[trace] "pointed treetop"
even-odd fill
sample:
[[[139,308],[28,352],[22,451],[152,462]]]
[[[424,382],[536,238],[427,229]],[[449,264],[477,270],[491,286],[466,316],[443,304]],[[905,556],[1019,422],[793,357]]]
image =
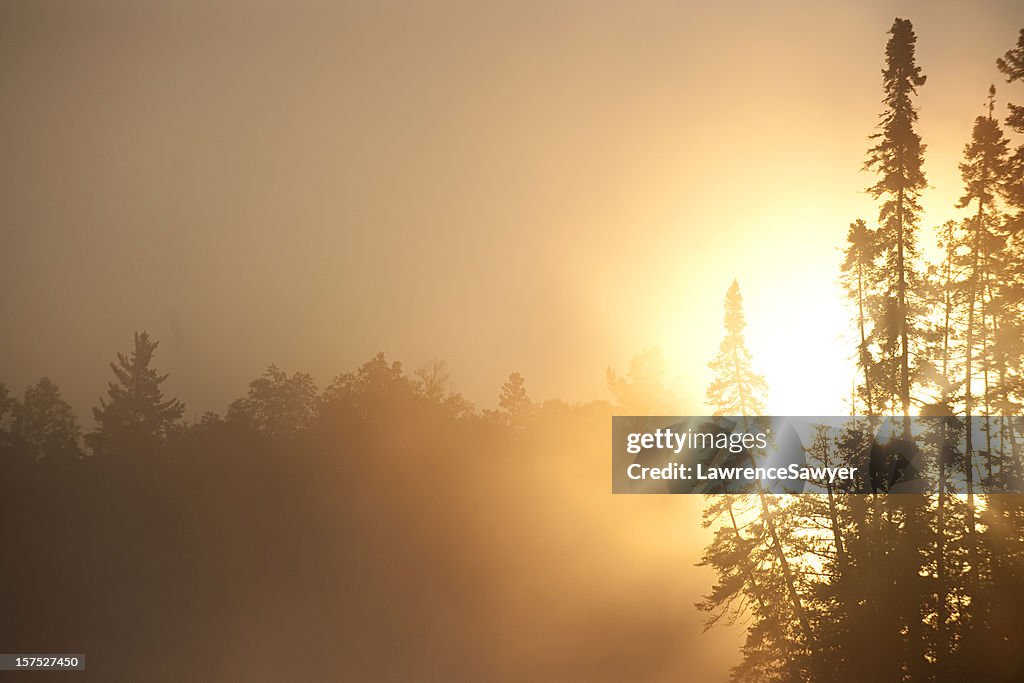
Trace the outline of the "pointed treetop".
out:
[[[916,35],[911,21],[896,17],[889,31],[890,37],[887,43],[886,50],[886,67],[882,72],[886,83],[902,81],[909,90],[916,93],[916,87],[923,85],[926,81],[926,76],[921,73],[921,68],[915,64]]]
[[[88,439],[96,452],[143,452],[151,450],[163,442],[184,412],[184,405],[176,399],[165,400],[160,386],[167,378],[166,374],[160,375],[151,365],[158,342],[151,339],[147,332],[135,332],[133,349],[129,354],[117,352],[117,360],[110,365],[116,380],[108,384],[107,398],[100,398],[100,405],[92,409],[99,428]]]
[[[734,280],[727,292],[724,304],[724,321],[725,333],[716,356],[708,365],[714,374],[714,379],[707,389],[706,402],[713,407],[716,415],[757,415],[764,411],[767,385],[763,377],[753,371],[751,354],[746,345],[743,333],[745,322],[741,295],[738,281]]]

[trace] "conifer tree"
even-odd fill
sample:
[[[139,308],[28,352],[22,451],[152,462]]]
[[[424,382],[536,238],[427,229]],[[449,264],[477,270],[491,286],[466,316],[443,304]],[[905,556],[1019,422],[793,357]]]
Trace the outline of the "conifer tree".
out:
[[[745,320],[738,281],[734,280],[726,295],[724,320],[725,334],[717,355],[708,365],[715,374],[707,390],[707,402],[712,408],[715,415],[756,416],[764,412],[767,389],[767,384],[762,376],[753,371],[752,357],[746,345],[744,334]],[[755,537],[768,548],[779,569],[781,586],[785,592],[793,615],[798,625],[798,637],[808,649],[812,646],[813,636],[795,581],[775,517],[777,511],[761,486],[756,484],[756,495],[760,510],[760,521],[766,533]],[[728,506],[732,505],[731,494],[724,494]],[[742,540],[733,520],[736,541]],[[756,465],[753,453],[750,453],[751,465]],[[729,508],[730,516],[735,513]]]
[[[915,311],[910,299],[919,280],[913,263],[917,257],[916,229],[920,209],[918,197],[927,184],[922,168],[925,147],[914,127],[919,117],[912,99],[926,80],[915,60],[916,35],[909,20],[897,18],[890,29],[883,78],[885,111],[880,115],[879,131],[870,137],[877,142],[869,151],[865,167],[877,173],[879,180],[867,190],[877,199],[883,199],[879,217],[878,247],[882,262],[885,303],[874,325],[887,338],[896,342],[890,353],[898,370],[891,379],[891,392],[897,399],[905,416],[910,415],[913,354],[911,348]],[[909,437],[910,418],[906,417],[903,428]]]
[[[734,280],[726,295],[724,319],[725,333],[717,355],[708,365],[715,377],[707,389],[707,403],[713,407],[716,415],[729,415],[738,416],[764,414],[767,385],[763,377],[753,371],[751,355],[746,345],[744,331],[746,325],[738,281]]]
[[[1024,298],[1024,193],[1024,142],[1021,142],[1007,159],[1004,176],[1001,184],[1002,196],[1007,206],[1016,212],[1008,216],[1003,231],[1005,238],[1002,254],[1003,269],[998,282],[996,307],[1000,310],[1000,325],[993,341],[993,354],[998,361],[1000,376],[997,394],[998,409],[1005,415],[1019,412],[1024,396]],[[1020,30],[1016,45],[997,60],[997,67],[1009,83],[1024,81],[1024,29]],[[1009,113],[1005,121],[1008,127],[1018,134],[1024,134],[1024,105],[1008,103]],[[1016,454],[1019,447],[1015,434],[1016,430],[1012,422],[1007,425],[1010,444]]]
[[[160,375],[151,365],[158,344],[144,331],[134,335],[134,348],[130,354],[118,353],[116,362],[110,364],[116,381],[108,383],[107,398],[100,398],[100,406],[92,408],[98,428],[87,438],[95,452],[103,454],[144,453],[163,443],[176,422],[180,419],[184,411],[184,405],[176,399],[165,400],[160,386],[168,375]]]
[[[1006,167],[1008,144],[994,116],[994,85],[989,90],[988,113],[975,119],[971,141],[965,146],[964,161],[960,166],[965,191],[957,207],[972,209],[970,228],[962,245],[962,262],[966,292],[966,307],[964,404],[966,417],[966,466],[968,506],[972,517],[970,524],[973,529],[973,476],[972,455],[974,450],[972,421],[975,408],[975,359],[980,357],[983,363],[984,387],[988,387],[988,360],[985,353],[992,310],[988,305],[991,289],[993,253],[998,250],[999,213],[994,205]],[[989,411],[987,389],[983,395],[986,415]],[[979,335],[983,346],[980,355],[976,351]]]
[[[1009,173],[1004,189],[1008,203],[1019,210],[1015,218],[1017,230],[1024,214],[1024,144],[1020,144],[1016,149],[1010,161]],[[997,59],[997,67],[1009,83],[1024,81],[1024,29],[1021,29],[1015,47],[1007,51],[1002,58]],[[1008,103],[1009,113],[1005,124],[1018,134],[1024,134],[1024,105]]]
[[[533,411],[533,404],[527,394],[525,387],[525,380],[519,372],[513,372],[509,376],[507,381],[502,385],[499,395],[499,408],[507,423],[514,426],[522,426],[524,422]]]

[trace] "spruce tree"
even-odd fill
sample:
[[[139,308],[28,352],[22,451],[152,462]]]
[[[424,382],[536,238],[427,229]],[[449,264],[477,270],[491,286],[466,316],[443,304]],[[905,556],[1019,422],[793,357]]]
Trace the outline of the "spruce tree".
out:
[[[714,408],[715,415],[729,415],[738,416],[764,414],[767,386],[764,378],[752,370],[752,357],[746,345],[744,331],[746,325],[738,281],[734,280],[726,295],[724,319],[725,333],[717,355],[708,365],[715,377],[707,389],[707,403]]]
[[[92,408],[98,428],[87,438],[96,454],[134,454],[147,452],[161,445],[184,412],[184,405],[176,399],[165,400],[160,386],[168,375],[160,375],[151,365],[158,344],[145,331],[134,334],[134,349],[130,354],[118,353],[116,362],[110,364],[116,381],[108,383],[107,398],[100,398],[100,406]]]
[[[726,294],[724,320],[725,334],[717,355],[708,365],[715,374],[707,390],[707,401],[716,416],[756,416],[764,412],[767,389],[765,379],[753,371],[751,354],[747,348],[744,335],[745,321],[739,284],[735,279]],[[813,649],[813,635],[800,597],[776,520],[777,511],[758,482],[756,486],[756,495],[760,508],[760,518],[765,534],[756,537],[770,549],[769,553],[779,565],[779,581],[786,595],[797,625],[797,639],[802,641],[807,648]],[[731,494],[725,493],[726,504],[733,515]],[[749,453],[751,465],[756,466],[754,455]],[[734,529],[734,537],[740,541],[738,529]],[[764,586],[764,576],[759,584]]]
[[[910,21],[897,18],[890,29],[883,72],[884,99],[885,109],[881,115],[877,133],[870,137],[877,143],[869,149],[865,167],[877,173],[879,179],[867,191],[877,199],[883,199],[879,217],[878,247],[883,264],[886,303],[876,321],[876,328],[897,345],[891,351],[897,373],[891,378],[891,392],[897,399],[905,417],[904,430],[909,437],[910,424],[912,365],[911,347],[914,317],[911,297],[919,281],[913,264],[917,256],[916,227],[921,208],[917,199],[927,183],[922,168],[925,147],[914,127],[919,117],[912,99],[926,80],[915,60],[916,36]]]
[[[964,161],[960,166],[965,192],[956,206],[972,210],[973,215],[961,249],[967,300],[966,319],[964,400],[966,419],[966,466],[968,503],[973,525],[973,474],[972,457],[975,447],[973,440],[973,414],[976,408],[975,366],[974,361],[980,357],[982,364],[985,413],[989,414],[987,341],[991,335],[990,325],[993,310],[990,304],[993,266],[995,254],[999,251],[999,235],[1000,214],[994,204],[1006,169],[1008,144],[994,116],[994,102],[995,90],[993,85],[989,91],[987,115],[977,117],[974,123],[971,141],[965,146]],[[976,352],[979,336],[982,344],[981,353]],[[986,450],[991,451],[990,443]]]
[[[1015,220],[1018,230],[1024,213],[1024,143],[1016,148],[1011,160],[1011,165],[1004,190],[1009,203],[1018,210]],[[1002,58],[997,59],[997,67],[1009,83],[1024,81],[1024,29],[1021,29],[1015,47],[1007,51]],[[1015,133],[1024,134],[1024,106],[1008,102],[1009,113],[1005,122]]]
[[[1008,216],[1003,231],[1005,242],[1002,254],[1003,268],[997,288],[998,295],[995,304],[1001,314],[1000,326],[994,340],[993,354],[999,363],[1000,379],[997,393],[998,409],[1005,415],[1018,413],[1024,398],[1024,313],[1021,293],[1024,289],[1024,143],[1018,145],[1008,158],[1001,187],[1003,200],[1010,209],[1015,211]],[[1009,83],[1024,81],[1024,29],[1020,30],[1016,45],[997,61],[997,66]],[[1024,106],[1008,103],[1009,114],[1005,121],[1008,127],[1018,134],[1024,134]],[[1010,445],[1016,455],[1020,455],[1015,425],[1008,423]]]
[[[525,380],[519,372],[513,372],[509,376],[507,381],[502,385],[499,395],[499,407],[502,415],[507,423],[512,426],[521,427],[533,411],[533,404],[527,394],[525,387]]]

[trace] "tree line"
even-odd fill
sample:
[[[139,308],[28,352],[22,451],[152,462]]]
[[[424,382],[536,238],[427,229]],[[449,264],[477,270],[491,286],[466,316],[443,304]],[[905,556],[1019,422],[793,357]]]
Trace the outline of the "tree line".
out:
[[[263,374],[251,381],[246,395],[230,403],[224,416],[208,411],[189,423],[183,420],[186,405],[177,398],[165,398],[162,386],[168,376],[157,371],[154,360],[159,343],[144,331],[135,334],[132,351],[118,354],[110,366],[113,378],[92,412],[96,427],[84,434],[71,405],[63,398],[57,385],[47,376],[27,388],[20,399],[0,382],[0,452],[12,459],[58,461],[77,460],[90,456],[136,456],[149,454],[224,429],[274,439],[296,439],[319,421],[370,417],[379,409],[399,405],[428,407],[454,420],[478,420],[519,430],[539,411],[556,412],[570,407],[558,400],[536,405],[527,394],[524,376],[513,371],[499,389],[496,409],[479,410],[452,387],[446,363],[433,359],[407,376],[400,361],[390,361],[379,352],[353,372],[340,373],[321,392],[309,372],[287,373],[272,363]]]

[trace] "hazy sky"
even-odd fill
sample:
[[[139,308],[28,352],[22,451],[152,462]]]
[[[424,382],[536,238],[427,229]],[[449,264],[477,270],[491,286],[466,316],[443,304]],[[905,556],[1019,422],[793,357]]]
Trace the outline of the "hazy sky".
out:
[[[127,349],[134,329],[146,329],[163,342],[157,359],[190,412],[220,410],[269,364],[311,371],[322,384],[382,349],[411,369],[434,356],[448,360],[456,387],[486,406],[509,371],[522,371],[534,398],[605,399],[604,369],[656,344],[669,360],[691,412],[701,413],[707,363],[721,337],[721,302],[729,282],[738,276],[747,301],[750,344],[773,389],[770,411],[821,414],[839,411],[850,386],[843,335],[850,320],[835,286],[839,249],[851,219],[877,216],[860,169],[881,104],[880,70],[887,29],[896,15],[912,19],[919,37],[918,57],[928,79],[919,100],[929,182],[925,227],[951,218],[960,183],[956,163],[993,80],[1000,100],[1024,101],[1024,85],[1003,86],[993,61],[1013,45],[1024,22],[1024,2],[587,2],[521,2],[195,3],[0,2],[0,340],[0,379],[19,391],[44,373],[54,378],[82,414],[104,390],[114,352]]]

